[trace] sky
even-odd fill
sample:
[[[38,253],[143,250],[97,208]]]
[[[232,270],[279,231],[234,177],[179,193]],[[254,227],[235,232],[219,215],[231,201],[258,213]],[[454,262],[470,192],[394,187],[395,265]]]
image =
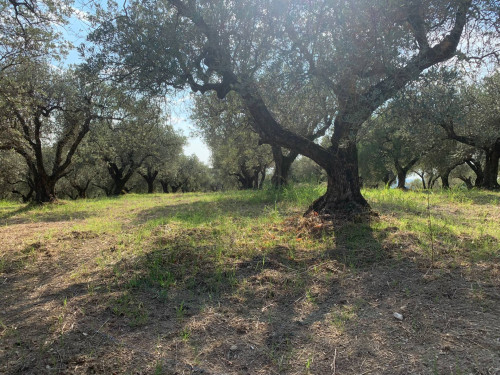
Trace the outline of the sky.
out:
[[[178,131],[182,134],[187,137],[187,143],[184,149],[184,154],[189,155],[195,155],[205,164],[210,165],[210,150],[200,137],[193,135],[194,129],[194,125],[190,117],[189,108],[192,103],[190,92],[186,90],[173,95],[167,98],[167,102],[170,103],[169,109],[170,111],[170,124]],[[64,65],[77,64],[82,61],[76,47],[86,43],[86,36],[90,30],[90,24],[85,20],[86,12],[86,1],[76,0],[73,6],[74,13],[67,25],[59,27],[65,39],[72,43],[75,48],[71,49],[63,62]]]

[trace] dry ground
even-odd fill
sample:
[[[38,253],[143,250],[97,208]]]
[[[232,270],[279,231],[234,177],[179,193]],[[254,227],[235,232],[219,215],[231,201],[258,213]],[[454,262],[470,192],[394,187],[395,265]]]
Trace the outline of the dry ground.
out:
[[[0,210],[0,374],[440,374],[500,374],[500,193],[446,193],[432,195],[428,212],[426,194],[370,191],[365,193],[380,216],[369,223],[335,223],[332,227],[315,218],[303,219],[299,214],[305,204],[289,199],[277,204],[272,194],[259,192],[215,194],[129,196],[112,200],[65,202],[55,206],[33,207],[4,203]],[[402,321],[394,317],[395,311],[403,316]],[[434,252],[434,268],[429,266]]]

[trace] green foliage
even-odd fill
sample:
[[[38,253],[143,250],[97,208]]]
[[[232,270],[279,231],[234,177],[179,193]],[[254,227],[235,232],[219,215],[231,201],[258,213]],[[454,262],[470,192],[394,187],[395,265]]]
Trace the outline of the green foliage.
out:
[[[211,149],[212,165],[224,176],[220,184],[225,185],[223,181],[228,181],[230,186],[239,186],[243,188],[251,188],[259,186],[261,176],[265,173],[272,161],[271,148],[267,145],[260,145],[258,135],[253,132],[250,126],[251,118],[247,112],[243,110],[241,101],[235,94],[231,94],[221,101],[215,94],[196,97],[192,117],[203,138]]]
[[[104,120],[90,132],[90,142],[94,153],[100,160],[104,175],[109,174],[109,178],[101,180],[98,184],[105,190],[107,195],[118,195],[127,190],[126,185],[133,175],[142,168],[144,173],[149,170],[159,171],[164,168],[164,164],[175,160],[179,155],[185,142],[185,138],[177,134],[167,122],[167,118],[163,114],[161,108],[150,98],[144,98],[139,100],[126,96],[117,110],[117,115],[111,120]]]
[[[496,28],[498,6],[489,1],[449,2],[439,0],[426,2],[367,1],[363,0],[302,2],[236,1],[181,1],[167,0],[152,4],[139,1],[128,2],[123,10],[113,9],[102,17],[100,25],[90,37],[97,46],[89,62],[90,66],[115,72],[119,79],[140,91],[157,93],[187,87],[194,92],[213,92],[213,98],[230,100],[234,90],[236,104],[229,103],[227,112],[216,110],[214,116],[196,115],[198,122],[213,119],[229,120],[227,126],[214,123],[207,128],[218,130],[229,128],[234,123],[248,125],[258,134],[260,142],[289,149],[292,155],[299,153],[317,162],[328,174],[329,193],[318,209],[327,211],[337,203],[351,197],[355,206],[361,207],[367,205],[359,191],[356,148],[355,144],[362,124],[378,109],[427,69],[452,58],[461,41],[476,32],[484,37]],[[240,180],[254,180],[244,186],[258,186],[258,173],[239,159],[244,145],[252,144],[246,136],[235,142],[224,142],[220,154],[214,157],[214,166],[219,160],[236,161],[238,169],[245,169],[246,173],[235,172]],[[335,119],[335,129],[330,143],[325,147],[313,142],[314,137]],[[395,146],[389,151],[408,157],[409,147],[402,146],[409,138],[402,134],[392,141]],[[498,47],[498,40],[492,38],[481,46],[484,50],[493,51]],[[402,170],[410,168],[416,157],[410,157],[410,162],[397,170],[404,186]],[[414,142],[418,137],[405,127]],[[345,194],[346,186],[354,191]],[[421,153],[423,148],[412,147]]]
[[[62,39],[62,33],[55,27],[65,25],[72,11],[70,0],[56,1],[48,0],[24,2],[20,1],[11,1],[1,0],[0,5],[0,17],[2,24],[0,31],[0,76],[19,65],[36,61],[45,61],[49,59],[59,59],[66,51],[69,44]]]
[[[40,64],[29,62],[10,69],[0,76],[2,84],[0,91],[0,150],[12,150],[23,158],[28,169],[27,183],[34,192],[34,199],[38,202],[46,202],[56,198],[55,184],[68,173],[76,150],[98,118],[108,117],[117,107],[117,91],[82,69],[57,70],[46,63]]]

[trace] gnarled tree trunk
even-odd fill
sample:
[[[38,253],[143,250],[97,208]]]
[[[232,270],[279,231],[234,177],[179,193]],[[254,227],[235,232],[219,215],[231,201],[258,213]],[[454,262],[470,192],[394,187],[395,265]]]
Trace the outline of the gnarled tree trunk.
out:
[[[446,168],[442,171],[441,170],[440,176],[442,184],[442,188],[445,189],[449,189],[450,187],[449,180],[449,176],[452,171],[457,167],[465,162],[463,159],[459,161],[454,163]]]
[[[169,193],[169,188],[168,190],[169,185],[168,181],[164,180],[165,179],[160,179],[159,181],[162,187],[163,194],[164,193]]]
[[[358,156],[355,142],[351,142],[342,148],[339,148],[336,154],[332,154],[330,162],[325,170],[327,174],[327,189],[326,193],[315,201],[307,210],[306,215],[313,211],[322,214],[329,215],[338,212],[351,212],[364,211],[369,209],[369,205],[361,193],[361,188],[358,173]]]
[[[70,181],[71,186],[77,191],[77,195],[74,199],[78,198],[82,199],[86,199],[87,198],[87,194],[86,193],[90,184],[92,180],[93,179],[88,179],[86,183],[82,185],[79,184],[75,182],[72,182]]]
[[[291,166],[299,154],[298,152],[294,151],[289,151],[287,155],[284,155],[281,147],[274,145],[272,147],[273,158],[275,167],[273,177],[272,175],[271,181],[274,187],[277,188],[284,186],[288,184],[288,179]]]
[[[479,188],[480,186],[481,188],[484,180],[484,176],[483,169],[479,160],[471,159],[468,160],[466,160],[466,164],[471,168],[476,175],[476,178],[474,182],[474,186]]]
[[[500,154],[500,138],[495,145],[489,149],[485,149],[485,164],[483,172],[484,172],[484,179],[480,187],[490,190],[500,189],[500,185],[498,183],[498,177]]]
[[[402,166],[397,158],[394,160],[394,164],[397,172],[398,186],[396,187],[403,190],[407,190],[406,185],[405,187],[406,178],[408,171],[416,164],[419,159],[417,158],[412,159],[406,166]]]
[[[46,174],[42,172],[43,173],[34,172],[34,181],[35,201],[39,203],[43,203],[52,202],[56,201],[56,197],[55,186],[58,179],[52,178]]]
[[[132,167],[134,166],[129,167],[128,171],[124,174],[126,166],[119,168],[116,163],[110,162],[108,160],[108,171],[113,181],[113,185],[110,192],[111,195],[116,196],[126,193],[127,191],[125,188],[126,183],[128,182],[136,168]]]
[[[154,170],[149,166],[148,165],[146,172],[147,173],[138,172],[141,177],[146,181],[148,188],[148,194],[152,194],[154,191],[154,182],[159,172],[155,170]]]
[[[394,182],[396,180],[396,176],[394,175],[392,171],[388,171],[384,177],[383,176],[382,182],[383,182],[386,189],[390,188],[390,187]]]

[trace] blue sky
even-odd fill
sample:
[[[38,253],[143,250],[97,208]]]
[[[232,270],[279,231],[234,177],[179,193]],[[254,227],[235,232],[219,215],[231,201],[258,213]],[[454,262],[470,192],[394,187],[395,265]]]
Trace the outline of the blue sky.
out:
[[[196,155],[200,160],[206,164],[210,164],[210,152],[206,144],[198,137],[192,135],[194,129],[193,124],[189,117],[189,108],[192,102],[189,91],[184,91],[167,98],[170,105],[170,122],[173,127],[188,138],[188,142],[184,149],[185,155]],[[86,37],[90,30],[90,25],[85,20],[86,12],[90,11],[86,1],[76,0],[73,6],[74,10],[74,14],[67,25],[60,27],[65,39],[71,42],[75,48],[70,51],[64,61],[64,65],[77,64],[81,62],[81,58],[76,49],[79,46],[86,43]]]

